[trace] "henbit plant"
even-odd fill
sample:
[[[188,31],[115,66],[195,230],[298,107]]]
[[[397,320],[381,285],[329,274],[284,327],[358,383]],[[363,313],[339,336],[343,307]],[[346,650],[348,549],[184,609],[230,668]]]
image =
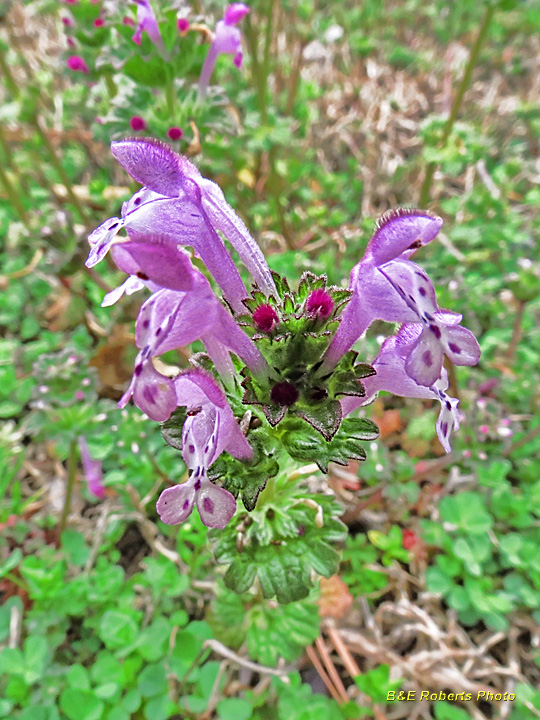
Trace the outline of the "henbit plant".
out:
[[[457,400],[447,396],[448,378],[442,366],[443,354],[458,365],[475,365],[481,353],[473,334],[459,325],[462,316],[438,308],[432,284],[423,270],[409,259],[414,252],[435,238],[443,222],[425,211],[397,209],[381,217],[363,258],[352,270],[349,290],[327,286],[325,277],[306,272],[294,292],[283,277],[271,272],[257,245],[216,184],[209,181],[185,158],[157,140],[129,138],[112,144],[112,153],[130,175],[144,186],[122,207],[122,217],[107,220],[88,237],[91,247],[86,266],[93,267],[110,251],[117,266],[130,277],[103,300],[109,306],[124,293],[147,287],[152,293],[139,312],[136,331],[137,355],[132,382],[120,403],[121,408],[133,397],[136,406],[161,425],[165,441],[181,451],[191,476],[186,482],[163,490],[156,507],[165,524],[183,523],[196,505],[204,524],[211,528],[216,559],[229,566],[224,583],[235,592],[245,593],[257,579],[264,596],[285,603],[307,596],[315,573],[329,577],[338,567],[339,555],[334,546],[345,538],[345,527],[339,520],[340,509],[332,497],[311,493],[293,481],[294,462],[315,462],[325,472],[330,461],[346,464],[349,458],[366,459],[360,442],[376,438],[378,429],[370,420],[347,418],[352,411],[371,402],[381,389],[407,397],[436,399],[442,405],[436,431],[445,449],[450,451],[450,435],[458,426]],[[358,362],[352,346],[376,318],[402,324],[399,333],[384,343],[374,363]],[[193,354],[192,368],[178,373],[160,363],[157,356],[201,340],[208,354]],[[224,294],[221,302],[182,246],[191,246]],[[255,282],[249,294],[222,238],[229,240]],[[236,498],[240,497],[245,510],[237,510]],[[128,237],[118,236],[123,227]]]

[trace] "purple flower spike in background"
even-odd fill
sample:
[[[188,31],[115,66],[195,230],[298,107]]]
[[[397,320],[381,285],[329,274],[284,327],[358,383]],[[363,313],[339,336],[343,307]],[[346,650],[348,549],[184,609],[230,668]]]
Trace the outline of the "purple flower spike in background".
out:
[[[105,489],[102,483],[102,465],[101,461],[92,459],[90,455],[86,441],[84,437],[80,436],[77,439],[80,452],[85,478],[87,482],[88,489],[96,498],[103,499],[105,496]]]
[[[137,5],[137,18],[138,26],[132,38],[135,43],[141,45],[142,33],[146,32],[151,41],[164,56],[166,52],[157,21],[149,0],[133,0]]]
[[[242,3],[234,3],[226,8],[224,18],[217,23],[213,42],[210,47],[203,66],[199,82],[199,98],[202,102],[206,96],[208,85],[219,54],[230,54],[234,56],[233,61],[236,67],[240,68],[242,64],[242,38],[240,30],[236,26],[249,12],[248,6]]]
[[[187,482],[165,490],[159,498],[156,508],[163,522],[175,525],[186,520],[196,504],[203,523],[208,527],[224,528],[236,511],[236,500],[230,492],[211,483],[207,475],[208,469],[224,450],[240,460],[251,460],[253,452],[236,421],[223,393],[211,376],[201,370],[190,370],[178,376],[175,381],[178,403],[188,408],[188,414],[182,432],[182,450],[184,459],[192,474]]]

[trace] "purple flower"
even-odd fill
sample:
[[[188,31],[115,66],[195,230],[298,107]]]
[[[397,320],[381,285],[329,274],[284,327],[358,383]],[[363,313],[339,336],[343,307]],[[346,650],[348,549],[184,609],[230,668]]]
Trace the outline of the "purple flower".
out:
[[[206,265],[223,291],[225,297],[233,309],[240,313],[245,310],[242,300],[247,297],[246,289],[218,231],[222,232],[238,253],[262,292],[268,296],[276,292],[273,279],[263,254],[243,223],[226,201],[220,188],[214,183],[202,177],[197,169],[184,157],[172,151],[166,144],[149,138],[131,139],[112,143],[112,153],[132,177],[145,186],[123,206],[121,219],[111,218],[98,227],[88,238],[92,246],[86,263],[89,268],[98,263],[107,253],[120,230],[125,227],[131,238],[146,234],[159,234],[163,241],[175,245],[191,245]]]
[[[377,374],[361,380],[366,390],[366,397],[345,397],[341,402],[344,417],[357,408],[370,403],[379,391],[386,391],[399,396],[415,398],[434,399],[439,401],[441,408],[436,427],[438,437],[446,452],[450,452],[450,434],[459,428],[458,400],[450,397],[445,392],[448,387],[447,373],[444,369],[431,387],[426,387],[415,382],[406,371],[406,363],[412,347],[417,343],[422,330],[420,324],[410,324],[402,327],[397,335],[389,338],[384,342],[378,355],[372,364]]]
[[[167,289],[158,290],[141,306],[136,325],[136,343],[140,351],[136,359],[133,379],[128,389],[120,401],[119,407],[124,407],[132,396],[136,405],[152,419],[161,422],[167,419],[177,406],[174,380],[159,373],[153,365],[152,358],[171,350],[188,345],[196,340],[202,341],[216,368],[227,383],[232,378],[234,371],[229,352],[233,352],[241,358],[255,375],[261,378],[266,377],[268,366],[257,347],[240,328],[214,294],[206,278],[196,270],[191,269],[191,289],[183,292]]]
[[[80,56],[75,55],[68,57],[67,62],[67,67],[71,70],[77,72],[82,72],[86,74],[90,71],[84,59]]]
[[[185,521],[196,504],[203,523],[208,527],[224,528],[235,513],[237,501],[229,491],[211,484],[207,474],[208,469],[224,450],[239,459],[250,460],[254,453],[242,432],[223,393],[213,378],[202,370],[195,369],[185,372],[178,376],[175,381],[178,404],[188,408],[188,415],[184,424],[182,437],[183,457],[192,474],[187,482],[165,490],[158,500],[156,509],[165,524],[177,524]]]
[[[105,496],[105,489],[103,485],[102,469],[102,465],[101,461],[92,459],[90,455],[86,441],[83,436],[79,436],[77,440],[80,452],[85,478],[87,482],[88,489],[96,498],[103,499]]]
[[[442,224],[442,220],[423,211],[399,209],[388,213],[379,220],[376,231],[369,243],[364,256],[351,272],[350,288],[354,293],[343,313],[339,328],[326,354],[323,366],[325,370],[331,370],[375,319],[404,323],[418,323],[426,330],[410,350],[410,356],[405,371],[421,385],[432,386],[440,376],[444,352],[458,365],[474,365],[480,357],[479,346],[471,332],[457,326],[462,317],[440,309],[437,305],[433,287],[424,270],[409,260],[411,254],[435,238]]]
[[[236,67],[240,68],[242,64],[242,39],[241,32],[236,26],[243,18],[249,12],[249,8],[243,3],[234,3],[227,7],[223,20],[219,21],[216,26],[215,35],[206,57],[201,73],[199,84],[199,99],[203,101],[206,95],[210,79],[216,63],[217,59],[220,54],[230,54],[234,56],[233,61]]]
[[[418,324],[414,326],[417,338],[410,348],[405,364],[405,370],[409,376],[419,384],[425,386],[432,386],[440,376],[445,354],[456,365],[474,365],[480,360],[481,350],[472,332],[460,326],[461,315],[442,310],[437,306],[431,284],[421,269],[412,262],[398,266],[380,270],[415,315]],[[411,274],[421,278],[419,283]],[[422,274],[425,282],[422,284]]]
[[[141,45],[142,33],[146,32],[151,41],[163,55],[167,54],[164,46],[157,21],[149,0],[133,0],[137,5],[137,19],[138,25],[132,39],[137,45]]]
[[[133,116],[130,120],[130,126],[132,130],[137,132],[144,130],[147,126],[146,121],[142,117],[138,116]]]
[[[190,25],[189,21],[185,18],[178,18],[177,23],[177,27],[180,33],[185,34],[189,29]]]

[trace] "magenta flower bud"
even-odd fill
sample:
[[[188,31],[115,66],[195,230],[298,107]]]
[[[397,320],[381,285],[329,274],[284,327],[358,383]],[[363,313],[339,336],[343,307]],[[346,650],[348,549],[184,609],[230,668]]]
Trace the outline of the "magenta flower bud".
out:
[[[93,23],[95,28],[99,28],[104,26],[104,22],[103,18],[99,17],[93,21],[95,22]]]
[[[253,314],[253,319],[257,328],[261,331],[267,333],[272,331],[279,320],[278,316],[274,309],[268,304],[263,304],[258,307]]]
[[[70,37],[67,38],[67,43],[69,47],[74,48],[76,45],[75,41]]]
[[[134,21],[131,17],[127,16],[124,16],[122,20],[122,24],[125,26],[135,27],[135,23]]]
[[[243,54],[240,50],[238,53],[236,53],[233,59],[233,64],[239,69],[241,68],[243,60]]]
[[[334,303],[332,298],[329,293],[322,289],[314,289],[307,298],[306,307],[308,314],[313,315],[322,320],[326,320],[332,314],[334,307]]]
[[[75,72],[79,72],[88,73],[89,71],[87,64],[81,56],[74,56],[69,57],[67,61],[67,67]]]
[[[132,130],[137,131],[141,131],[145,129],[147,125],[145,121],[142,117],[138,116],[133,116],[130,120],[130,126]]]
[[[187,32],[190,26],[190,24],[188,20],[184,18],[179,18],[177,22],[177,25],[179,32],[183,33]]]
[[[224,22],[228,25],[234,25],[241,21],[250,11],[249,7],[242,3],[234,3],[229,6],[226,9],[224,17]]]
[[[291,406],[298,400],[299,392],[297,388],[289,381],[283,381],[275,384],[271,391],[270,396],[273,403],[280,406]]]
[[[175,141],[179,140],[183,137],[183,132],[181,128],[175,126],[168,129],[167,134],[170,140]]]
[[[63,24],[67,27],[69,27],[73,26],[74,23],[73,22],[70,18],[66,17],[62,17],[61,19]]]

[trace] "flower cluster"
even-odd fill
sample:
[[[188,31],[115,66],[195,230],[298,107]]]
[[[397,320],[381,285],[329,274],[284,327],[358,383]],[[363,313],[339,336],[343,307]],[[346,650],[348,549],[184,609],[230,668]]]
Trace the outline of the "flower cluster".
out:
[[[112,154],[142,187],[123,207],[121,216],[107,220],[88,237],[91,247],[86,265],[91,268],[110,252],[117,267],[128,275],[124,283],[106,296],[103,305],[111,305],[123,295],[145,288],[151,293],[140,309],[136,325],[137,356],[132,381],[120,402],[122,408],[132,397],[136,405],[151,418],[166,425],[180,416],[180,447],[190,474],[188,481],[164,490],[156,506],[164,523],[182,523],[196,506],[205,525],[223,529],[234,514],[239,493],[249,510],[273,469],[273,455],[280,442],[293,458],[311,458],[324,467],[322,455],[340,462],[349,457],[366,457],[356,441],[373,437],[373,428],[365,421],[343,419],[352,411],[369,403],[381,389],[402,396],[436,400],[442,405],[436,431],[445,450],[450,451],[450,435],[459,425],[457,401],[447,395],[448,381],[443,355],[457,365],[474,365],[481,353],[472,332],[460,326],[461,316],[438,307],[433,287],[424,270],[410,259],[414,252],[435,238],[441,227],[441,219],[421,210],[394,210],[381,218],[363,256],[352,271],[348,290],[327,286],[325,278],[305,273],[296,291],[292,291],[284,279],[271,272],[259,248],[216,184],[202,177],[193,164],[158,140],[131,138],[112,143]],[[360,363],[351,348],[374,320],[379,319],[401,324],[398,334],[386,340],[372,364]],[[192,358],[192,368],[172,372],[157,360],[160,354],[201,341],[207,354]],[[232,244],[254,282],[248,291],[223,240]],[[217,486],[222,455],[226,451],[235,465],[233,475]],[[223,23],[233,25],[245,14],[245,5],[231,5]],[[224,297],[220,300],[208,278],[192,264],[194,256],[201,260]]]

